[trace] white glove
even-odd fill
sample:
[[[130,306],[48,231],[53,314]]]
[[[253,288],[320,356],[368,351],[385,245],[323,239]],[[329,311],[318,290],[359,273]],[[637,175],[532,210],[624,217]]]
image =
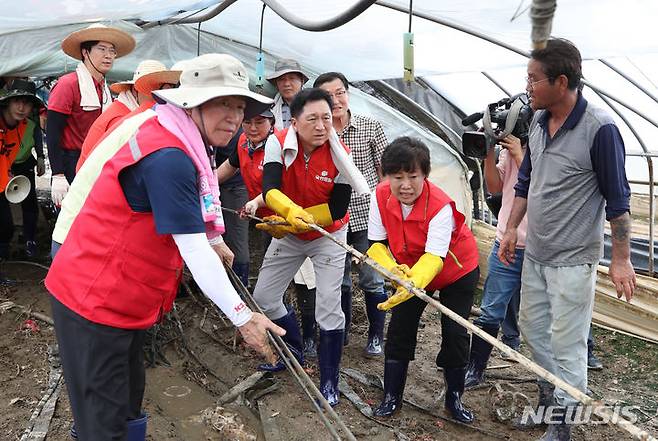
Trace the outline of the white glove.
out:
[[[256,212],[259,207],[259,202],[255,199],[247,202],[244,207],[244,212],[249,215],[254,216],[255,216]]]
[[[52,176],[51,189],[51,194],[52,200],[56,207],[60,207],[64,198],[69,190],[69,185],[67,180],[65,176],[62,174]]]

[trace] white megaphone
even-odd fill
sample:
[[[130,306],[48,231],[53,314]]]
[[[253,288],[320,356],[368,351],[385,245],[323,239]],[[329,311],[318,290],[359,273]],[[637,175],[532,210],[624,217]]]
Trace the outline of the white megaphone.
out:
[[[31,184],[29,180],[26,176],[22,175],[17,175],[8,182],[5,192],[6,197],[9,202],[17,204],[22,202],[28,195],[31,189]]]

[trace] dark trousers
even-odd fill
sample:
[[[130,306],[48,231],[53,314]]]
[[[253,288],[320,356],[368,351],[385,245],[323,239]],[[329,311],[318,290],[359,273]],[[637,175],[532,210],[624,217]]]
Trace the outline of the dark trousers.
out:
[[[63,172],[69,184],[71,184],[76,174],[76,167],[82,150],[62,150],[62,163],[64,168]]]
[[[234,254],[234,262],[237,264],[249,264],[249,233],[248,231],[249,221],[244,219],[240,219],[238,215],[224,211],[223,214],[226,232],[223,236],[227,245]],[[248,200],[248,194],[245,185],[237,185],[233,186],[221,186],[220,191],[220,197],[222,206],[238,211],[245,205]]]
[[[385,349],[386,359],[405,360],[414,360],[417,341],[417,333],[420,318],[427,304],[416,296],[394,307],[388,328]],[[437,366],[444,368],[460,368],[466,366],[469,357],[470,345],[470,339],[466,329],[443,314],[441,320],[441,339],[440,350],[436,359]],[[474,290],[479,279],[480,270],[476,268],[453,283],[440,290],[439,297],[440,303],[467,320],[473,303]]]
[[[98,324],[88,321],[51,296],[52,311],[63,370],[79,441],[119,441],[124,439],[126,432],[126,421],[140,417],[145,385],[145,375],[143,347],[145,330],[126,330]]]
[[[38,218],[38,204],[35,183],[35,173],[34,169],[36,165],[36,159],[31,155],[27,160],[19,164],[15,163],[12,167],[13,176],[21,175],[25,176],[29,179],[31,186],[30,191],[25,199],[21,202],[21,206],[23,221],[23,237],[24,241],[34,241],[35,237]]]
[[[12,238],[14,230],[14,226],[11,211],[10,204],[6,197],[5,191],[0,193],[0,259],[9,259],[9,244]]]

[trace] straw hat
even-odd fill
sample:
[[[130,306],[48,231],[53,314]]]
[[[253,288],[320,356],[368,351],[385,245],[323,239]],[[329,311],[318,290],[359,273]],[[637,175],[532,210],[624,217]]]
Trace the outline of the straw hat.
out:
[[[296,60],[290,59],[279,59],[275,64],[275,69],[274,73],[266,77],[267,80],[275,86],[276,86],[276,79],[283,75],[287,73],[297,73],[301,75],[303,79],[302,84],[306,83],[309,79],[305,73],[301,70],[301,66]]]
[[[43,101],[36,95],[36,86],[34,82],[20,79],[15,79],[9,89],[5,91],[0,91],[0,104],[7,100],[14,97],[30,97],[37,108],[44,107]]]
[[[152,92],[161,88],[163,84],[170,84],[174,85],[178,84],[181,73],[181,70],[165,70],[167,69],[146,74],[135,81],[135,88],[140,92],[144,94],[149,94]]]
[[[182,72],[180,76],[180,87],[172,89],[153,91],[153,95],[177,107],[188,109],[198,106],[214,98],[226,96],[241,96],[246,98],[246,105],[245,114],[253,114],[258,113],[270,107],[273,102],[270,98],[250,91],[248,75],[244,66],[238,59],[226,54],[206,54],[184,62],[182,68]]]
[[[162,62],[154,60],[145,60],[140,62],[135,71],[132,80],[118,82],[110,85],[110,90],[117,94],[130,89],[134,85],[142,93],[149,93],[153,90],[159,88],[162,83],[170,83],[177,84],[180,72],[171,73]]]
[[[135,39],[129,34],[119,29],[99,24],[93,24],[88,27],[74,32],[68,35],[61,43],[62,50],[68,55],[78,60],[82,60],[80,45],[87,41],[106,41],[113,44],[117,53],[117,58],[124,56],[131,52],[134,48],[136,44]]]

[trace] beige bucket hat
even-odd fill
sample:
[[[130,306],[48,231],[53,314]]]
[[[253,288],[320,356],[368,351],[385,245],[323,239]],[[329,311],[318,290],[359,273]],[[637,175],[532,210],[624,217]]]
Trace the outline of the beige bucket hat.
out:
[[[249,91],[249,80],[247,72],[242,63],[232,56],[225,54],[205,54],[182,63],[182,72],[180,76],[180,83],[179,88],[153,91],[153,95],[164,101],[181,108],[189,109],[200,105],[214,98],[226,96],[241,96],[246,98],[246,105],[245,114],[256,114],[270,107],[273,102],[271,98]]]
[[[78,60],[82,60],[80,45],[87,41],[106,41],[113,44],[117,53],[117,59],[132,52],[136,44],[135,39],[128,33],[116,28],[110,27],[100,24],[93,24],[88,27],[74,32],[68,35],[61,43],[62,50],[68,55]]]
[[[303,79],[302,84],[306,83],[309,78],[301,69],[300,63],[295,60],[291,59],[279,59],[275,64],[275,71],[270,75],[266,77],[267,80],[275,86],[276,86],[276,79],[283,75],[287,73],[297,73],[301,75]]]

